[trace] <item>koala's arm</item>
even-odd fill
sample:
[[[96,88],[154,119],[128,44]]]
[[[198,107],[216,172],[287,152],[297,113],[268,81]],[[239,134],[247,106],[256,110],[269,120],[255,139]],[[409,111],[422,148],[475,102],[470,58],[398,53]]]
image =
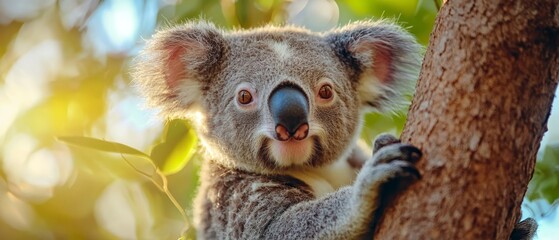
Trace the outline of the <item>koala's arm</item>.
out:
[[[289,207],[270,222],[265,232],[264,238],[269,239],[353,239],[364,236],[371,230],[371,226],[376,222],[377,211],[381,208],[385,199],[390,197],[391,193],[384,191],[386,184],[394,183],[402,185],[393,187],[399,189],[418,178],[419,174],[413,165],[421,156],[420,151],[413,146],[400,144],[394,144],[378,151],[371,160],[366,162],[358,175],[354,184],[318,199],[300,202]]]
[[[264,239],[353,239],[367,231],[368,223],[366,214],[360,214],[359,207],[354,204],[363,205],[366,201],[359,200],[354,187],[345,187],[320,199],[302,202],[293,205],[278,216],[271,222],[265,232]],[[375,197],[369,201],[373,202]]]

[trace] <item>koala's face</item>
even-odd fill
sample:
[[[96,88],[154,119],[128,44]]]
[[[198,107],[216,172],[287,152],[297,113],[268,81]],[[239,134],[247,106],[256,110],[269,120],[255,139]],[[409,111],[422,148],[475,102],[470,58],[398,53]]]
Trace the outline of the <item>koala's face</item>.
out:
[[[298,31],[264,29],[260,31],[230,35],[226,37],[228,48],[227,56],[223,59],[224,65],[212,84],[208,84],[208,92],[205,99],[208,119],[208,137],[215,139],[222,145],[227,146],[228,155],[252,165],[257,164],[269,168],[280,168],[298,165],[309,165],[316,166],[337,158],[345,151],[357,132],[359,117],[359,105],[356,87],[350,80],[332,48],[321,37]]]
[[[139,58],[133,75],[153,105],[162,108],[164,113],[174,117],[197,116],[199,133],[215,161],[245,169],[260,171],[274,171],[306,166],[317,167],[346,156],[361,127],[361,113],[368,109],[389,110],[401,101],[418,67],[418,46],[412,37],[393,24],[363,22],[322,34],[315,34],[299,28],[279,28],[269,27],[246,31],[225,33],[206,23],[195,23],[171,29],[157,33]]]

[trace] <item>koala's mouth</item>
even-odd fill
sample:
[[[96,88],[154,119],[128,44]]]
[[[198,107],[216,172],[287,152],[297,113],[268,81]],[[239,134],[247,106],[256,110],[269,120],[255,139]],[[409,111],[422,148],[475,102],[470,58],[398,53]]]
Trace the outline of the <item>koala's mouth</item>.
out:
[[[263,141],[258,152],[258,157],[264,165],[273,169],[290,168],[288,167],[305,165],[316,166],[320,164],[323,154],[323,148],[318,137],[316,135],[302,140],[297,140],[293,139],[286,141],[280,141],[268,138]]]

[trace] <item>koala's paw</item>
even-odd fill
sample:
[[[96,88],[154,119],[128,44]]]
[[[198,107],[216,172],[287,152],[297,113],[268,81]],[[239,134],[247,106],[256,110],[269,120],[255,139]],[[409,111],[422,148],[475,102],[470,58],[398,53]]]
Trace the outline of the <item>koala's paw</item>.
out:
[[[394,136],[390,134],[385,133],[376,137],[373,144],[373,153],[375,153],[382,148],[389,145],[397,143],[400,143],[400,140]]]
[[[373,186],[369,188],[373,194],[380,194],[381,197],[386,194],[391,195],[390,193],[385,192],[387,188],[388,190],[396,192],[412,183],[420,178],[421,176],[414,164],[421,158],[422,154],[420,150],[413,146],[408,144],[395,143],[384,147],[374,154],[371,160],[367,162],[358,177],[358,180],[365,185]],[[362,187],[367,188],[367,186]]]
[[[392,162],[379,164],[374,167],[372,176],[374,180],[382,187],[388,184],[394,184],[395,189],[400,189],[421,178],[421,175],[413,163],[407,161],[397,160],[393,160]]]
[[[375,151],[370,162],[374,165],[384,164],[385,163],[389,163],[396,160],[408,162],[412,164],[417,162],[422,156],[422,152],[418,148],[414,146],[409,144],[396,143],[392,143],[384,146],[377,151]]]
[[[538,226],[537,222],[532,218],[528,218],[516,224],[514,229],[513,230],[509,239],[512,240],[532,240],[537,230]]]

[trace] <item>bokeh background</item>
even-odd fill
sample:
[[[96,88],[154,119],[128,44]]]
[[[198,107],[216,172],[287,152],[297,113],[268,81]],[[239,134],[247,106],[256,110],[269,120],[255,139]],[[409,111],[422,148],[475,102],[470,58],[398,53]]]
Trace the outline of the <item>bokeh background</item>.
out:
[[[304,26],[315,31],[324,31],[351,21],[372,18],[392,18],[412,32],[423,45],[427,44],[437,11],[435,0],[254,0],[58,0],[0,0],[0,239],[171,239],[196,237],[188,225],[192,212],[190,207],[198,182],[198,169],[203,157],[190,123],[179,120],[163,122],[153,110],[146,109],[130,82],[129,69],[130,62],[156,29],[199,18],[207,19],[224,28],[247,28],[265,25],[287,23]],[[559,193],[559,103],[557,98],[549,122],[549,131],[545,136],[538,155],[537,168],[523,207],[523,217],[535,217],[540,224],[539,239],[555,239],[559,232],[559,216],[556,209]],[[396,116],[367,115],[362,137],[367,142],[381,132],[400,133],[405,120],[405,112]],[[85,136],[106,141],[97,141],[69,136]]]

